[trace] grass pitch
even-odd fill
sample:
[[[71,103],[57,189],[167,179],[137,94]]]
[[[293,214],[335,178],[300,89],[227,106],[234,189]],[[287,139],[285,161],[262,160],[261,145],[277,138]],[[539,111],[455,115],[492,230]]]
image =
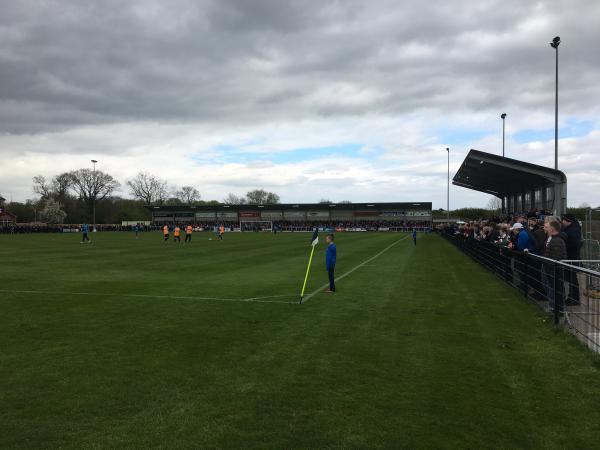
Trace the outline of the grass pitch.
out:
[[[93,245],[80,245],[78,235],[0,236],[0,448],[459,448],[595,448],[600,441],[600,361],[564,331],[554,329],[540,312],[517,293],[436,236],[420,236],[417,248],[403,234],[338,234],[338,277],[363,264],[339,282],[336,295],[318,293],[302,306],[296,304],[309,252],[310,234],[226,234],[224,242],[208,241],[209,234],[195,234],[193,245],[162,244],[160,233],[144,233],[138,241],[129,233],[97,233]],[[323,244],[318,247],[307,294],[326,284]]]

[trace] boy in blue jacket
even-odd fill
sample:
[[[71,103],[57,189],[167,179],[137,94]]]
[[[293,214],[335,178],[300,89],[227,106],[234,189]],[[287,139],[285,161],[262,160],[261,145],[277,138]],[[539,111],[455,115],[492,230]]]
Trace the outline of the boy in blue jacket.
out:
[[[329,288],[325,292],[332,293],[336,291],[335,286],[335,277],[334,273],[335,269],[337,252],[336,246],[334,242],[334,235],[329,233],[326,237],[326,241],[328,244],[326,251],[326,268],[328,272],[329,280]]]

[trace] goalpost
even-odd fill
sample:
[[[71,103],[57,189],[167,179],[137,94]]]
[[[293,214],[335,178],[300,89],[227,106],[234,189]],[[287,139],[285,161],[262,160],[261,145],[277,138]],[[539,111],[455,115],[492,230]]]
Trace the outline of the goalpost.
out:
[[[272,221],[240,221],[240,232],[271,232],[273,227]]]

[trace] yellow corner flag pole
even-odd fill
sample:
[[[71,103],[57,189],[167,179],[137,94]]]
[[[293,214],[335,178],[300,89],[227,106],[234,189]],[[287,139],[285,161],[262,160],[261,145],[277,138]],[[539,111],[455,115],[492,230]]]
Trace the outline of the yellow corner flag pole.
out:
[[[311,265],[315,247],[315,245],[313,245],[311,251],[307,268],[301,293],[300,300],[300,305],[302,302],[303,298],[308,278]]]

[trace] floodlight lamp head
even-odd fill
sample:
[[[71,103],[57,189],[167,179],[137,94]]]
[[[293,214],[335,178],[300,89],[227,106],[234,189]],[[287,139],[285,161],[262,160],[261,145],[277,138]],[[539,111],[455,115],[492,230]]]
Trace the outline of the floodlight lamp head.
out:
[[[506,113],[502,113],[500,117],[504,120],[505,119],[507,115]]]
[[[559,45],[561,42],[561,40],[559,36],[555,36],[557,37],[554,37],[551,43],[550,42],[551,47],[557,49]]]

